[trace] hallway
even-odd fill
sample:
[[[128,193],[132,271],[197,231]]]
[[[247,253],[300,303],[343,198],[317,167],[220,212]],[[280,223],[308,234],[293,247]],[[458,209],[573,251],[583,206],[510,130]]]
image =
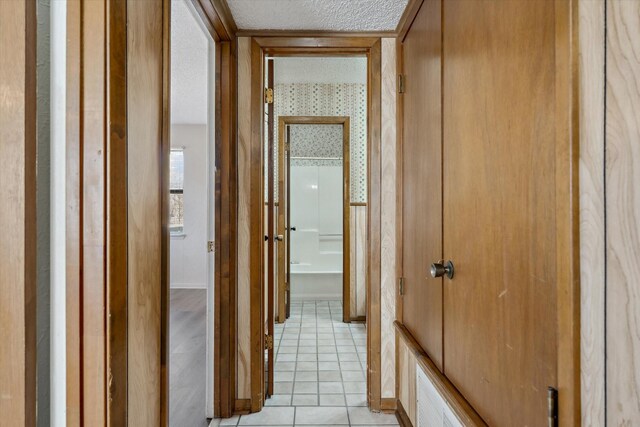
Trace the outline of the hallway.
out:
[[[265,409],[258,413],[222,420],[220,426],[238,425],[243,426],[359,425],[398,425],[395,415],[371,413],[366,406],[366,329],[364,324],[358,323],[346,324],[342,322],[342,304],[338,301],[291,302],[291,317],[283,324],[276,324],[274,350],[276,354],[274,395],[266,401]]]

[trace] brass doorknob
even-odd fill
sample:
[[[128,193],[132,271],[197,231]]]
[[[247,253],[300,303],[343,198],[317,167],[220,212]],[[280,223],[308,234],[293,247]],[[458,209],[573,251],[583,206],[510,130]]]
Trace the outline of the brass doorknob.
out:
[[[449,279],[452,279],[454,275],[454,266],[451,260],[447,261],[445,265],[443,260],[441,260],[437,263],[433,263],[431,266],[431,276],[434,278],[442,277],[446,275]]]
[[[277,235],[276,237],[275,235],[275,240],[278,241],[283,241],[284,237],[283,239],[283,235]]]

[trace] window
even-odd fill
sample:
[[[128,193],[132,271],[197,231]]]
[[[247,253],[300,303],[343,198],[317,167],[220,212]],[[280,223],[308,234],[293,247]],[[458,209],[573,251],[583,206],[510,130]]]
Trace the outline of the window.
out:
[[[182,234],[184,230],[184,153],[183,149],[172,149],[170,155],[170,212],[169,225],[171,234]]]

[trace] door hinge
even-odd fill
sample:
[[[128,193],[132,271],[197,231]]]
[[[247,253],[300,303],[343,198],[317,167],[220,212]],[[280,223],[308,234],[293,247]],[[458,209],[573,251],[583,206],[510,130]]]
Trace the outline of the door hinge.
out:
[[[406,81],[405,83],[406,78],[405,75],[399,73],[398,78],[397,84],[398,88],[398,93],[402,93],[401,94],[405,93],[405,89]]]
[[[265,335],[265,348],[268,350],[272,350],[273,348],[273,336],[266,334]]]
[[[404,284],[405,280],[404,277],[400,277],[399,280],[399,295],[403,296],[404,294]]]
[[[548,422],[548,427],[558,427],[558,391],[553,387],[549,386],[547,392],[548,408],[548,416],[547,414]]]
[[[274,101],[274,93],[272,88],[265,88],[264,94],[265,92],[265,98],[264,102],[267,104],[272,104]]]
[[[208,241],[207,244],[207,252],[215,252],[215,241]]]

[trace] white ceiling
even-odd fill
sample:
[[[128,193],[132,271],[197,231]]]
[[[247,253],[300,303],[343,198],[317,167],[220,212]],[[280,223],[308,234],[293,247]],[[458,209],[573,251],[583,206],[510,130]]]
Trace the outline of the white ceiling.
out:
[[[409,0],[228,0],[228,4],[238,28],[248,30],[314,30],[337,31],[388,31],[395,30],[398,22]]]
[[[274,60],[274,83],[361,83],[366,84],[367,80],[367,59],[364,57],[276,57]]]
[[[207,124],[207,78],[208,38],[194,17],[191,10],[184,0],[171,0],[171,108],[170,115],[172,124]]]

